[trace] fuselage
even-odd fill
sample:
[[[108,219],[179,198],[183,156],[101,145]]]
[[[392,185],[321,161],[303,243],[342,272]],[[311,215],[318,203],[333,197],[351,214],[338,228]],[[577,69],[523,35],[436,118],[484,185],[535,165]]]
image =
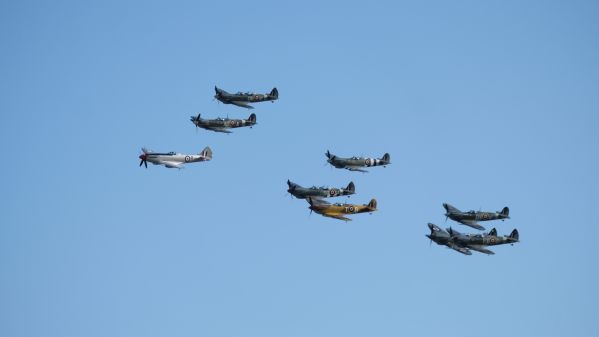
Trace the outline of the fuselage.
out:
[[[171,152],[172,153],[161,154],[157,154],[151,153],[145,154],[147,161],[152,163],[156,165],[161,164],[164,162],[190,163],[193,162],[204,161],[207,159],[203,156],[199,155],[187,154],[183,154]]]
[[[465,220],[478,221],[486,221],[493,220],[509,218],[500,213],[494,212],[468,211],[470,212],[450,212],[446,213],[446,216],[455,221]]]

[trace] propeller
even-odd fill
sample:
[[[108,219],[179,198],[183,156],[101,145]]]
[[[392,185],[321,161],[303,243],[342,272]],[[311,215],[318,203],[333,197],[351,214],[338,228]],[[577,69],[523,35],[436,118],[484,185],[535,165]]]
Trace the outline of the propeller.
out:
[[[147,169],[147,156],[145,153],[139,156],[139,157],[141,160],[139,165],[141,168],[142,164],[145,164],[145,168]]]
[[[287,191],[292,199],[293,199],[293,193],[296,189],[297,187],[296,185],[292,185],[290,184],[290,180],[288,180],[287,183],[289,187]]]

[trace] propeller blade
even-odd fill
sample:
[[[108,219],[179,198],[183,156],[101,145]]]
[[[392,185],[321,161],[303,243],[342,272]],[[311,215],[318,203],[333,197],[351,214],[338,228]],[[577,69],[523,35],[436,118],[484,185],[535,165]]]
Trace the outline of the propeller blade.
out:
[[[146,169],[147,169],[147,160],[144,160],[144,164]]]
[[[140,162],[139,166],[141,167],[144,162],[143,158]]]

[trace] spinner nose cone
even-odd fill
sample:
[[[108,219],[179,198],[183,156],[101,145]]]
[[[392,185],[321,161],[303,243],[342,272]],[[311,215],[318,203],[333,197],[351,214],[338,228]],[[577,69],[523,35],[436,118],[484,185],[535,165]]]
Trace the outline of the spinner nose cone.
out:
[[[138,158],[142,160],[146,160],[147,156],[145,154],[141,154]]]

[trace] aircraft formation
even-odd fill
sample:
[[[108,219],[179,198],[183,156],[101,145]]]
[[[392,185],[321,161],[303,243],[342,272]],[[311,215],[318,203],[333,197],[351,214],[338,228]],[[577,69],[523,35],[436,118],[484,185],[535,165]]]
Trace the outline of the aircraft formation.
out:
[[[461,253],[467,255],[472,255],[471,249],[488,255],[494,254],[494,252],[486,248],[490,246],[508,244],[512,245],[519,241],[519,233],[517,229],[514,229],[509,236],[498,236],[495,228],[491,229],[488,233],[478,234],[463,234],[450,227],[445,230],[432,223],[427,223],[431,232],[427,237],[439,245],[444,245]],[[476,221],[486,221],[510,219],[509,214],[509,208],[505,207],[500,211],[495,212],[475,211],[474,210],[463,212],[448,203],[442,203],[445,211],[446,222],[448,218],[461,224],[480,230],[486,229]]]
[[[303,187],[288,180],[288,192],[293,196],[299,199],[306,199],[309,205],[310,213],[314,212],[323,216],[345,221],[352,221],[345,215],[351,215],[361,213],[372,213],[377,211],[377,202],[374,198],[367,204],[333,203],[327,202],[324,198],[344,196],[349,196],[355,194],[355,184],[351,181],[346,188],[341,188],[319,187],[313,186],[309,188]],[[389,154],[385,153],[382,158],[355,157],[347,158],[340,157],[333,155],[328,151],[324,154],[327,158],[327,163],[336,168],[362,172],[364,173],[368,172],[363,168],[374,166],[385,166],[391,164]]]
[[[304,187],[287,179],[288,193],[293,197],[306,200],[311,214],[314,212],[323,216],[347,222],[353,220],[347,216],[362,213],[372,213],[377,211],[377,200],[373,198],[367,204],[335,203],[328,202],[324,199],[345,196],[349,197],[357,192],[353,180],[345,187]],[[519,233],[515,228],[509,236],[498,236],[495,227],[487,233],[479,234],[462,234],[450,227],[445,230],[432,223],[427,223],[431,233],[425,236],[432,242],[448,247],[466,255],[472,255],[472,250],[490,255],[495,253],[486,247],[496,245],[513,244],[519,241]],[[212,160],[212,149],[207,145],[199,154],[185,154],[173,152],[154,152],[142,147],[139,166],[145,165],[149,162],[155,165],[162,165],[168,168],[176,168],[181,169],[185,164]],[[486,230],[478,222],[510,219],[508,206],[497,212],[470,211],[464,212],[447,203],[443,203],[446,218],[478,230]],[[327,150],[325,154],[327,163],[335,168],[367,173],[369,168],[377,166],[385,167],[391,164],[390,156],[388,152],[379,158],[371,157],[342,157],[332,154]],[[251,92],[244,92],[230,93],[215,86],[215,99],[225,104],[230,104],[249,109],[255,108],[250,104],[269,101],[273,103],[279,98],[279,93],[276,87],[266,94],[259,94]],[[251,128],[257,124],[256,114],[252,113],[247,119],[233,119],[225,118],[207,119],[201,118],[201,114],[190,117],[190,121],[198,128],[221,133],[232,133],[231,129],[245,127]]]
[[[148,167],[147,163],[149,162],[155,165],[162,165],[168,168],[175,168],[179,169],[183,168],[184,164],[207,161],[212,160],[212,150],[208,146],[198,154],[182,154],[171,151],[163,153],[155,152],[142,147],[142,154],[139,156],[140,162],[139,166],[145,165],[145,169]],[[252,113],[247,119],[231,119],[227,118],[205,119],[201,118],[201,114],[190,117],[191,122],[198,128],[202,128],[211,131],[223,133],[231,133],[230,129],[244,127],[252,127],[257,124],[256,114]],[[270,93],[266,94],[246,93],[239,92],[235,94],[231,94],[215,86],[215,94],[214,98],[226,104],[231,104],[250,109],[255,108],[249,103],[255,103],[269,101],[273,102],[278,99],[279,94],[277,88],[273,88]]]

